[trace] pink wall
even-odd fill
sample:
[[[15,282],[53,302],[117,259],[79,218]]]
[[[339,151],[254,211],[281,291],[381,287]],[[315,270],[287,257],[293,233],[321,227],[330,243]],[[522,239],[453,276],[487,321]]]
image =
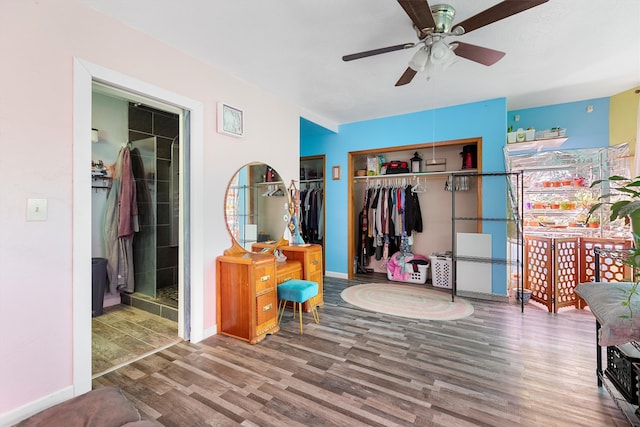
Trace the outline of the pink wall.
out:
[[[299,143],[299,112],[296,107],[122,25],[74,0],[3,0],[0,4],[0,49],[3,65],[0,72],[0,236],[0,416],[72,386],[73,380],[73,286],[90,286],[90,283],[73,283],[72,234],[73,103],[73,58],[80,58],[198,101],[204,105],[204,148],[198,155],[208,166],[200,179],[203,191],[199,196],[207,218],[203,230],[191,230],[203,236],[204,265],[197,265],[205,279],[205,331],[215,327],[215,272],[212,262],[230,243],[223,216],[223,198],[227,181],[239,167],[249,161],[261,161],[271,164],[287,179],[294,178],[298,171]],[[216,104],[221,100],[245,110],[247,132],[244,138],[237,139],[215,133]],[[43,222],[25,222],[26,198],[48,198],[48,220]]]

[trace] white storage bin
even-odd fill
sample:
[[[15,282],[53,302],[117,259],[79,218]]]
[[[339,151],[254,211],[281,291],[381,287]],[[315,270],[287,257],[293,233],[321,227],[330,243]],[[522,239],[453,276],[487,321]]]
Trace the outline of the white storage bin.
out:
[[[431,256],[432,282],[432,286],[450,289],[452,288],[452,259],[447,257],[441,257]]]
[[[427,274],[429,265],[427,263],[426,265],[418,264],[418,271],[409,273],[406,280],[402,280],[397,278],[394,278],[391,272],[387,267],[387,277],[389,280],[410,283],[425,284],[427,279]]]

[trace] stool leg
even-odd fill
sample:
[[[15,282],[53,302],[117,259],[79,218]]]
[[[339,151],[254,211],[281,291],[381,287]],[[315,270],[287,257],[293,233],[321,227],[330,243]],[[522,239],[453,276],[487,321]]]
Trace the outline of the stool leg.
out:
[[[311,308],[315,323],[319,324],[320,322],[318,310],[316,305],[315,305]]]
[[[278,306],[278,324],[280,324],[286,307],[286,301],[284,300],[280,300]]]
[[[298,303],[299,313],[300,331],[301,336],[303,333],[302,313],[302,303]]]

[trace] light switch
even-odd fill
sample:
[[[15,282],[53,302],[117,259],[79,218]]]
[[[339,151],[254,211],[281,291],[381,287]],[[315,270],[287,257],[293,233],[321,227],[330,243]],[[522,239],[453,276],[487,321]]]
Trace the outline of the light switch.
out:
[[[27,221],[47,221],[47,199],[33,199],[29,198],[27,201]]]

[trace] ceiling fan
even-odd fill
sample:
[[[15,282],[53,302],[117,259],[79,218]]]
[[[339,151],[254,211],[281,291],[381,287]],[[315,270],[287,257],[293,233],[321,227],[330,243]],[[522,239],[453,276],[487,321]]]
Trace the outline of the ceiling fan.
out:
[[[394,86],[401,86],[410,83],[416,74],[421,71],[431,72],[436,67],[446,68],[457,56],[488,66],[493,65],[503,57],[506,53],[495,50],[454,40],[451,44],[445,42],[445,38],[449,36],[460,36],[497,21],[537,6],[547,2],[549,0],[505,0],[463,21],[452,26],[455,10],[452,6],[445,4],[430,6],[427,0],[397,0],[412,21],[419,41],[395,45],[342,56],[343,61],[348,61],[419,46],[419,49],[412,58],[407,69]]]

